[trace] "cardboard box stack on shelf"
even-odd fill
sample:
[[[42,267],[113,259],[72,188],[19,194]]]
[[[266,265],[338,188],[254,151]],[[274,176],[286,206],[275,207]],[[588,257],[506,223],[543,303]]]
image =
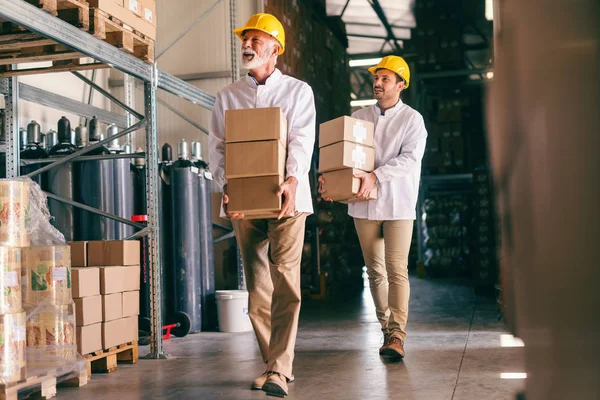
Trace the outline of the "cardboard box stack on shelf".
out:
[[[498,232],[497,215],[495,209],[494,195],[491,174],[489,169],[485,168],[479,168],[474,171],[473,178],[473,209],[472,207],[473,236],[474,276],[477,286],[483,290],[493,291],[493,285],[498,281]]]
[[[225,175],[227,179],[227,192],[230,197],[230,202],[227,207],[229,212],[236,212],[243,213],[248,218],[276,218],[281,210],[282,202],[281,196],[276,193],[285,176],[285,169],[287,145],[287,122],[279,107],[268,108],[227,110],[225,116]]]
[[[136,241],[92,241],[88,242],[70,242],[75,256],[72,261],[77,267],[73,269],[73,294],[78,311],[77,322],[77,343],[80,354],[88,354],[98,350],[107,350],[113,347],[138,340],[139,291],[140,287],[140,243]]]
[[[88,0],[89,6],[93,8],[97,8],[120,21],[150,39],[156,40],[156,7],[155,0]]]
[[[360,188],[361,180],[353,175],[361,171],[370,172],[374,170],[375,159],[374,140],[374,123],[344,116],[320,125],[319,141],[320,151],[319,172],[321,172],[326,182],[325,187],[326,191],[325,196],[336,201],[348,203],[359,200],[354,198]],[[376,188],[371,194],[371,199],[377,199],[377,192]]]

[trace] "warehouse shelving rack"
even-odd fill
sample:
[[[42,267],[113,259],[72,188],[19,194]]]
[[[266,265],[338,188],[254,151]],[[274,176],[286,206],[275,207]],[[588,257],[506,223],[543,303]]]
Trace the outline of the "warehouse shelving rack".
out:
[[[74,74],[127,111],[126,117],[19,83],[16,76],[0,79],[0,91],[5,96],[6,169],[8,178],[19,176],[19,131],[18,118],[19,98],[85,116],[96,115],[102,122],[113,123],[125,129],[118,134],[40,168],[33,174],[38,174],[79,158],[110,141],[135,132],[145,127],[146,135],[147,212],[149,222],[147,227],[105,212],[53,195],[53,199],[73,205],[135,227],[139,230],[131,239],[148,235],[151,303],[151,358],[166,358],[162,345],[161,302],[162,289],[160,283],[161,266],[160,255],[160,225],[158,207],[160,202],[158,186],[157,90],[162,89],[211,111],[215,97],[184,81],[158,69],[156,63],[149,64],[134,57],[21,0],[0,0],[0,18],[5,19],[123,72],[127,81],[132,82],[131,77],[141,80],[144,86],[144,113],[140,114],[82,75]],[[133,117],[139,122],[133,123]]]

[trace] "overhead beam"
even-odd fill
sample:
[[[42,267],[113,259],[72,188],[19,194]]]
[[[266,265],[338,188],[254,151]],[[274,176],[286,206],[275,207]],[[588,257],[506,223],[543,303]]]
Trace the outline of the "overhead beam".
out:
[[[378,0],[368,0],[369,3],[385,28],[389,38],[393,44],[393,45],[398,53],[402,53],[402,49],[397,40],[394,34],[393,29],[389,22],[385,13]]]

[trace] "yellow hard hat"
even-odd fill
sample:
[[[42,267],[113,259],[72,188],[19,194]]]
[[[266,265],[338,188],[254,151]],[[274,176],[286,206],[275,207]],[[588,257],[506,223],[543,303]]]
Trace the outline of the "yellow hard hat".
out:
[[[410,79],[410,70],[408,65],[405,60],[401,57],[397,56],[385,56],[377,65],[372,67],[368,69],[374,76],[377,70],[382,69],[386,69],[391,71],[397,74],[405,80],[407,89],[409,87]]]
[[[275,16],[265,13],[259,13],[250,17],[245,26],[240,27],[235,29],[234,32],[239,38],[243,40],[243,35],[246,30],[258,30],[266,33],[272,36],[280,45],[280,49],[279,54],[283,54],[285,47],[285,32],[282,24]]]

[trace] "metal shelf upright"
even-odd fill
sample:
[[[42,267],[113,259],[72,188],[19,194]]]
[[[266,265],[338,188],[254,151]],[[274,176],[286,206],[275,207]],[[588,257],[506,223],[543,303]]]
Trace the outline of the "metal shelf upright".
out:
[[[156,64],[148,64],[29,4],[23,0],[0,0],[0,18],[14,23],[121,71],[144,82],[145,113],[142,119],[118,134],[45,166],[35,173],[40,173],[75,159],[115,138],[127,135],[145,126],[146,130],[146,144],[148,227],[129,222],[129,224],[141,230],[135,236],[148,235],[151,302],[152,335],[150,344],[152,358],[165,358],[162,343],[161,306],[160,267],[160,222],[158,217],[159,193],[157,189],[158,181],[158,146],[156,113],[157,89],[161,89],[212,111],[215,97],[200,89],[158,69]],[[18,77],[4,78],[1,86],[6,99],[5,128],[7,143],[7,177],[19,176],[19,141],[18,110],[19,90]],[[135,118],[139,114],[125,105],[119,104]],[[72,103],[65,106],[73,109],[81,106]],[[119,102],[113,95],[105,93],[112,101]],[[115,114],[106,114],[105,118],[116,118]],[[88,109],[82,108],[79,113],[86,113]],[[70,202],[70,204],[81,207],[80,203]],[[105,215],[110,218],[117,219],[119,217]],[[101,210],[92,210],[102,215]],[[67,199],[56,198],[61,202]],[[133,118],[128,116],[128,122]]]

